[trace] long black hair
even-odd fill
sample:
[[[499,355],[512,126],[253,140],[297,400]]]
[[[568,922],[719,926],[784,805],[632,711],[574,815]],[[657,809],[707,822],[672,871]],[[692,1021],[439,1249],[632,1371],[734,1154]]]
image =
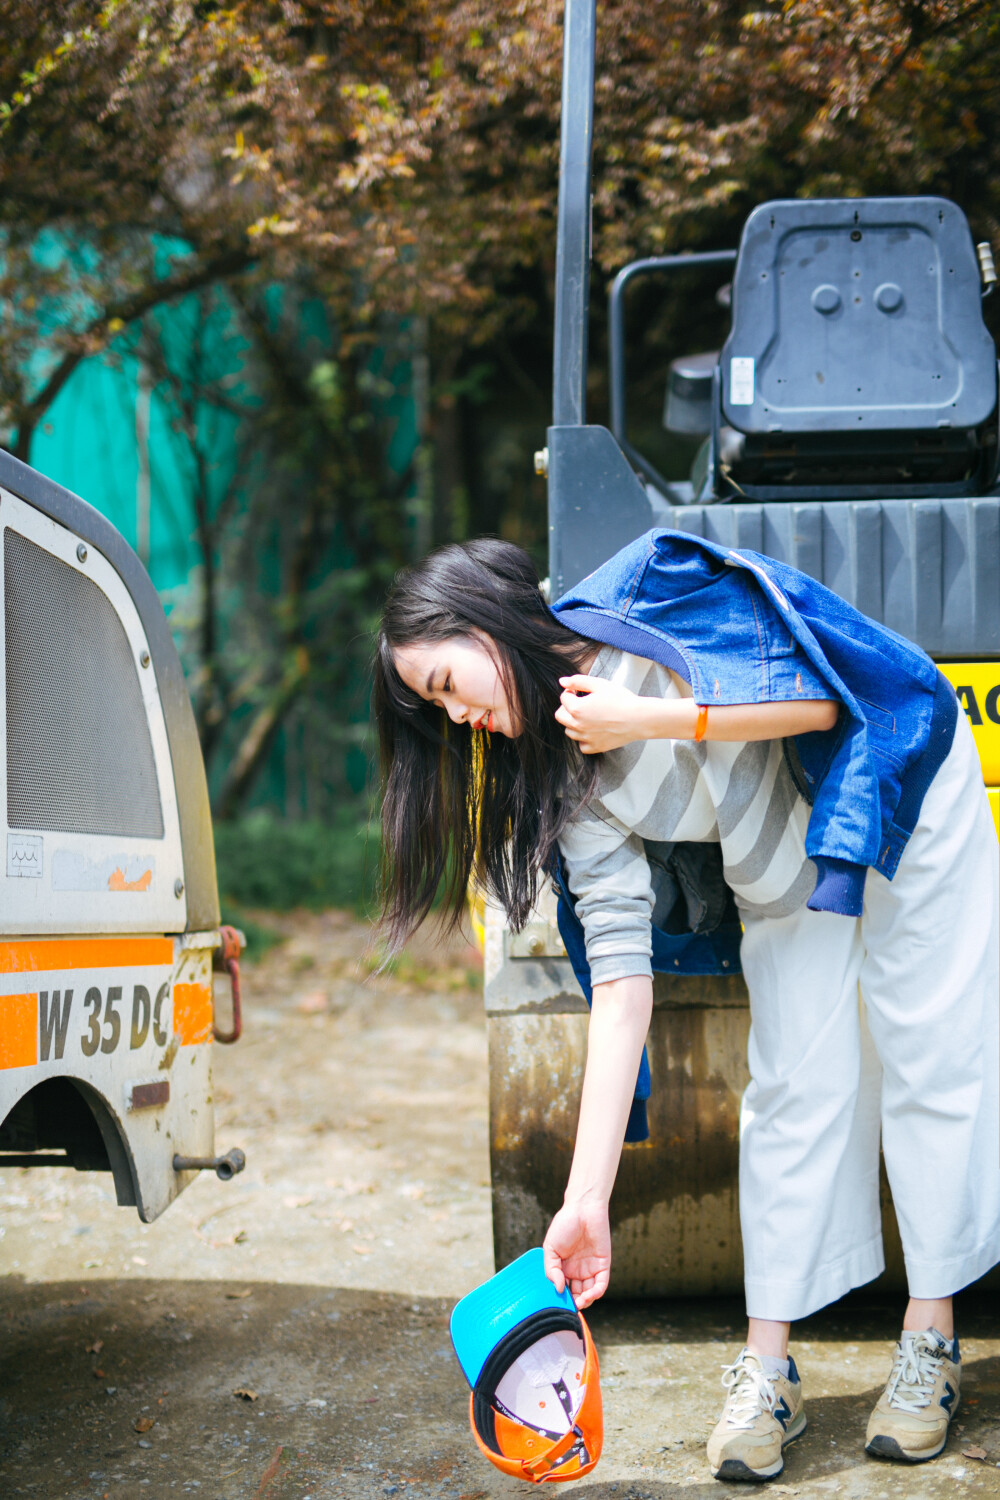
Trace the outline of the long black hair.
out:
[[[560,696],[559,677],[583,669],[595,646],[566,627],[548,610],[531,557],[515,544],[484,538],[442,547],[396,577],[385,605],[375,656],[373,706],[379,741],[382,800],[382,926],[390,951],[395,951],[428,913],[440,892],[447,925],[458,924],[470,879],[475,876],[502,906],[514,930],[523,926],[535,901],[539,879],[559,834],[578,802],[591,794],[596,780],[596,763],[582,756],[554,717]],[[397,671],[393,653],[403,647],[461,637],[484,637],[495,659],[511,709],[521,727],[516,738],[472,730],[407,687]]]

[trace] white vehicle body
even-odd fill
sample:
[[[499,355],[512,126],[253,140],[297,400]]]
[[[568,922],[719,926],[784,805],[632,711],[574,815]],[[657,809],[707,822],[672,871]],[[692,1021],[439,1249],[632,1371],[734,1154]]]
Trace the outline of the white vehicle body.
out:
[[[189,700],[161,606],[141,565],[114,528],[86,504],[7,455],[0,455],[0,587],[4,632],[0,663],[0,837],[0,1165],[65,1164],[113,1173],[118,1203],[134,1205],[145,1222],[160,1214],[198,1169],[175,1166],[175,1157],[215,1165],[211,1070],[213,1034],[212,959],[221,942],[207,791]]]

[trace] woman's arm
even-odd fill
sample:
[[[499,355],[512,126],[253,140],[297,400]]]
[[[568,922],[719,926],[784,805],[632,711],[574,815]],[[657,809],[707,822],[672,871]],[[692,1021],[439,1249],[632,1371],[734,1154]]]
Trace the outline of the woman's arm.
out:
[[[567,1283],[578,1307],[585,1308],[607,1290],[611,1262],[608,1204],[618,1166],[641,1057],[652,1011],[652,982],[649,977],[637,975],[595,985],[588,1037],[588,1052],[574,1154],[563,1205],[550,1225],[543,1244],[546,1272],[560,1293]]]
[[[591,754],[613,749],[635,740],[661,738],[694,740],[700,709],[692,698],[641,697],[607,679],[577,675],[560,679],[563,691],[555,717],[566,729],[567,736],[579,743],[582,753]],[[704,739],[722,741],[771,740],[835,727],[840,707],[834,699],[710,706]]]

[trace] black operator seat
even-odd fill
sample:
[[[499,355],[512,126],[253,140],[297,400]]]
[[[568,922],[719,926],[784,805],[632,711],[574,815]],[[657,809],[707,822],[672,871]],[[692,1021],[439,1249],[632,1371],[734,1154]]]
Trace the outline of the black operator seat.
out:
[[[967,220],[955,203],[936,197],[775,201],[760,206],[747,218],[733,282],[732,327],[720,360],[721,427],[732,429],[722,484],[761,498],[791,498],[787,488],[816,495],[973,493],[989,487],[996,469],[997,387],[996,348],[983,320],[980,270]]]

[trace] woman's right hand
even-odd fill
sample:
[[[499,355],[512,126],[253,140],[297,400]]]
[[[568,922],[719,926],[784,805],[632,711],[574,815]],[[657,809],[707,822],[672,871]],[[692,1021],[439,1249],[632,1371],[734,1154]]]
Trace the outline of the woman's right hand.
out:
[[[543,1242],[545,1272],[560,1294],[567,1285],[579,1310],[585,1308],[602,1296],[608,1288],[611,1262],[611,1248],[608,1206],[606,1201],[566,1202],[552,1220]]]
[[[555,718],[565,729],[568,738],[577,742],[583,754],[596,754],[619,748],[637,739],[646,738],[645,719],[652,705],[652,700],[641,698],[619,684],[604,679],[578,674],[559,679],[562,692]]]

